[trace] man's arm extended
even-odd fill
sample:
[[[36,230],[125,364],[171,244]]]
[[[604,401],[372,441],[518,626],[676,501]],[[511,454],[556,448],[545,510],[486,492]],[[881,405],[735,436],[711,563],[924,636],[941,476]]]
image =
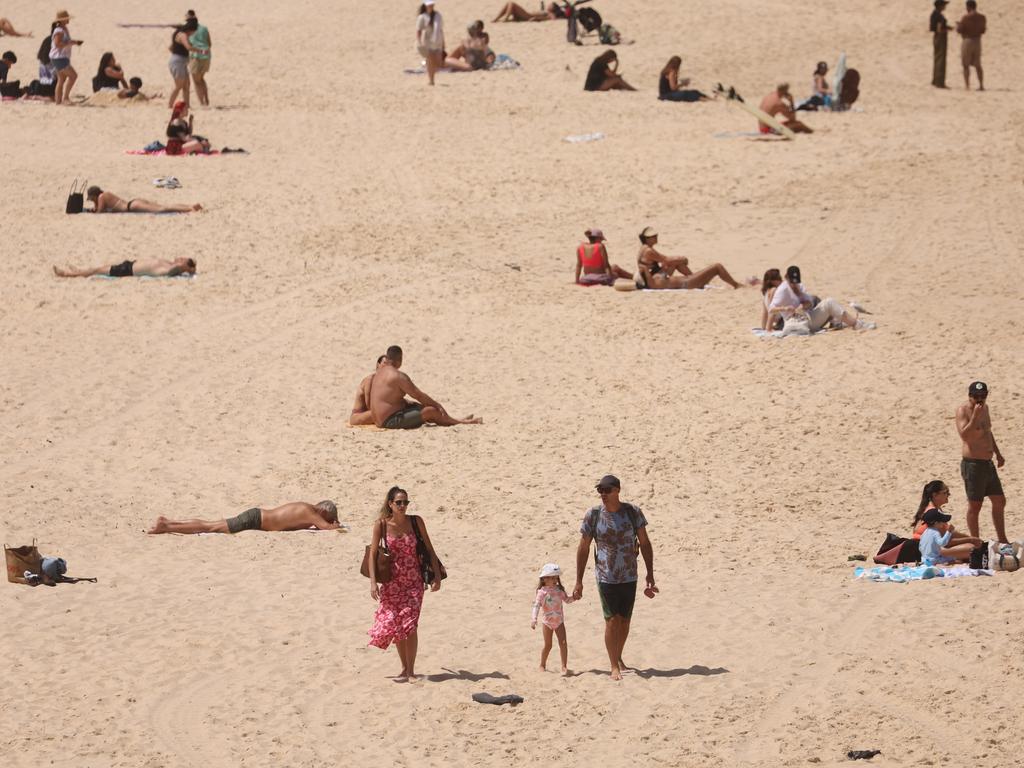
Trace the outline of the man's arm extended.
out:
[[[398,382],[402,392],[423,405],[437,408],[443,411],[445,409],[438,402],[417,388],[410,378],[406,374],[399,372]]]
[[[645,527],[637,528],[637,537],[639,541],[641,554],[647,570],[646,582],[648,587],[654,587],[655,583],[653,563],[653,548]]]

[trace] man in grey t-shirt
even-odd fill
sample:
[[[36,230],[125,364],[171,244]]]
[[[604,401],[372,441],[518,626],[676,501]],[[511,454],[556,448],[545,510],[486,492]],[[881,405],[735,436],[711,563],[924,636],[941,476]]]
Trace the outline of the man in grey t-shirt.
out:
[[[653,568],[653,549],[646,531],[647,522],[639,507],[619,500],[620,482],[614,475],[606,475],[596,485],[603,502],[587,511],[580,529],[581,537],[577,553],[577,577],[572,596],[577,600],[581,598],[583,590],[582,581],[590,551],[591,542],[595,543],[595,567],[598,590],[605,619],[605,643],[610,662],[612,680],[620,680],[625,665],[622,659],[622,652],[628,636],[638,577],[637,558],[637,541],[647,569],[645,594],[652,598],[656,590]]]

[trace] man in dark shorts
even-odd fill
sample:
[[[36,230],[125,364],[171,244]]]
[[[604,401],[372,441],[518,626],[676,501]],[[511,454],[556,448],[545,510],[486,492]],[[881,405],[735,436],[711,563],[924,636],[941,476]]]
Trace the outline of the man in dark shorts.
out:
[[[623,648],[628,637],[638,578],[637,559],[637,545],[642,555],[647,570],[645,595],[652,598],[657,591],[653,570],[653,549],[646,531],[647,522],[639,507],[619,500],[620,482],[614,475],[606,475],[596,485],[602,501],[587,512],[580,528],[581,537],[577,552],[577,577],[572,596],[577,600],[581,598],[583,590],[582,581],[590,551],[591,541],[595,543],[594,557],[597,585],[605,620],[605,644],[609,657],[612,680],[621,680],[623,670],[626,666],[622,659]]]
[[[930,16],[929,25],[929,30],[933,35],[933,71],[932,86],[946,89],[946,72],[948,33],[951,28],[942,12],[948,4],[948,0],[934,0],[934,9]]]
[[[440,426],[451,426],[461,424],[482,424],[482,419],[471,415],[463,419],[451,417],[442,405],[417,388],[406,374],[399,371],[403,360],[402,348],[393,345],[387,349],[383,363],[378,368],[371,381],[368,401],[375,425],[388,429],[415,429],[428,422]],[[411,403],[406,397],[416,401]]]
[[[979,537],[979,514],[986,496],[991,500],[993,523],[999,542],[1008,543],[1004,525],[1005,497],[997,471],[1005,462],[992,432],[990,415],[987,404],[988,388],[984,382],[976,381],[969,385],[968,402],[959,406],[956,413],[956,426],[962,442],[961,474],[964,481],[968,505],[966,517],[970,536]]]
[[[238,533],[244,530],[279,531],[290,531],[314,528],[321,530],[339,529],[336,505],[329,499],[314,505],[303,502],[291,502],[272,509],[251,508],[232,518],[213,521],[196,519],[180,521],[169,520],[161,515],[147,534],[177,533],[184,534],[209,533]]]
[[[91,268],[80,269],[72,266],[61,268],[53,266],[53,273],[59,277],[88,277],[99,275],[114,277],[172,277],[180,275],[194,275],[196,271],[196,260],[186,257],[181,257],[174,259],[152,258],[129,260],[115,264],[106,264]]]

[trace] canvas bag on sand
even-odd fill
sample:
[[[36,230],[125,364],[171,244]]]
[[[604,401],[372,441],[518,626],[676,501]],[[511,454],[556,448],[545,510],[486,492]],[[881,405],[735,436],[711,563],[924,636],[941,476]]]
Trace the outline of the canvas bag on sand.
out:
[[[41,573],[41,564],[42,558],[37,548],[35,539],[32,544],[14,548],[5,545],[4,549],[8,581],[12,583],[30,584],[23,576],[26,571],[37,574]]]
[[[1020,542],[1014,542],[1008,545],[997,542],[989,542],[989,568],[993,570],[1011,572],[1019,569],[1022,550],[1022,546]],[[1008,551],[1002,551],[1004,547]]]

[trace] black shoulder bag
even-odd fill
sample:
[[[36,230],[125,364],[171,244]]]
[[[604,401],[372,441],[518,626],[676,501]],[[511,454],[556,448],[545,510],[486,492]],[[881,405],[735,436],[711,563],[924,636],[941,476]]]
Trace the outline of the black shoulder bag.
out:
[[[435,576],[432,565],[431,552],[422,536],[419,524],[419,517],[411,515],[409,517],[413,530],[417,540],[417,554],[419,561],[422,578],[425,585],[429,585],[433,583]],[[445,568],[439,557],[436,558],[440,569],[440,580],[447,579],[447,573]]]

